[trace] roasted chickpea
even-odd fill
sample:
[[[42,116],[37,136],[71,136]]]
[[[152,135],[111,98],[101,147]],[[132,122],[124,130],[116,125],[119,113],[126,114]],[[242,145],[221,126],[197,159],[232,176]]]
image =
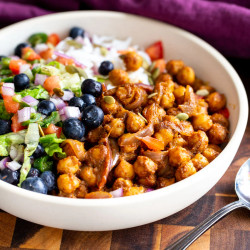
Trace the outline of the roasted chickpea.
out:
[[[110,137],[117,138],[123,135],[125,130],[125,125],[122,119],[116,118],[117,119],[113,119],[109,124],[105,125],[105,127],[104,127],[109,134],[110,132]]]
[[[179,136],[175,137],[173,139],[169,144],[170,148],[173,148],[178,146],[183,147],[187,147],[188,143],[187,142],[183,137]]]
[[[169,129],[161,129],[157,132],[154,135],[154,137],[163,142],[164,143],[164,147],[166,147],[173,139],[174,134],[172,130],[173,129],[167,128]]]
[[[170,179],[162,177],[159,177],[157,180],[157,187],[160,188],[166,187],[175,183],[175,178],[170,178]]]
[[[122,159],[118,166],[115,169],[114,173],[115,177],[119,178],[119,177],[121,178],[128,179],[132,180],[135,176],[135,174],[134,170],[133,165],[128,162],[127,161]]]
[[[177,79],[180,84],[185,85],[192,85],[194,83],[195,79],[195,73],[193,69],[190,67],[186,66],[182,68],[177,74]]]
[[[184,97],[186,89],[184,86],[177,86],[179,87],[175,88],[173,93],[175,97],[175,99],[178,104],[182,104],[184,100]]]
[[[210,144],[208,146],[202,153],[207,159],[210,162],[216,158],[220,153],[221,152],[221,148],[218,145]]]
[[[209,164],[209,162],[206,157],[199,153],[195,155],[191,160],[193,164],[197,171],[198,171],[203,168]]]
[[[92,187],[96,186],[97,182],[96,174],[94,172],[94,168],[92,167],[87,166],[83,168],[82,169],[80,173],[80,175],[81,179],[82,179],[86,182],[87,186],[91,186]]]
[[[130,138],[134,136],[134,135],[130,133],[125,133],[127,134],[123,134],[118,140],[118,145],[121,147],[122,151],[122,152],[127,153],[132,153],[139,147],[136,145],[129,145],[123,146],[121,145],[123,141],[129,140]]]
[[[97,142],[103,137],[105,137],[105,133],[106,133],[104,128],[102,127],[104,126],[100,126],[94,129],[89,131],[87,135],[87,140],[92,143],[96,143]]]
[[[168,91],[169,92],[165,92],[162,96],[160,103],[160,106],[164,108],[165,109],[167,109],[173,107],[175,99],[174,94],[172,92]]]
[[[124,189],[123,194],[123,196],[129,196],[141,194],[145,192],[145,188],[141,186],[137,187],[132,187]]]
[[[192,122],[192,124],[194,128],[194,130],[201,130],[206,132],[207,131],[212,127],[213,123],[209,115],[205,114],[200,114],[198,115],[193,117]]]
[[[113,115],[117,113],[119,108],[119,104],[118,103],[114,98],[115,102],[113,103],[107,103],[103,98],[101,101],[101,107],[103,111],[105,114],[109,114]]]
[[[177,74],[184,66],[184,62],[181,60],[171,60],[167,62],[166,66],[166,70],[167,70],[169,74],[173,75],[177,75]]]
[[[126,66],[127,71],[135,71],[141,67],[143,62],[143,60],[141,56],[137,53],[133,51],[132,51],[130,52],[129,52],[122,56],[122,58]]]
[[[112,195],[110,193],[102,191],[94,191],[96,192],[91,192],[87,194],[86,193],[85,199],[101,199],[108,198],[112,198]]]
[[[199,90],[205,89],[210,93],[214,92],[215,90],[212,86],[208,85],[202,85],[202,87],[201,85],[199,89],[201,89]]]
[[[65,158],[60,160],[59,161],[57,165],[57,171],[58,173],[67,174],[75,174],[79,169],[79,165],[80,167],[81,163],[76,156],[69,156]]]
[[[86,185],[84,181],[82,181],[79,186],[76,190],[75,192],[76,198],[84,198],[88,192]]]
[[[156,124],[160,122],[166,114],[165,110],[157,104],[154,103],[144,108],[143,112],[143,116],[145,117],[149,124],[150,123]]]
[[[134,164],[134,170],[137,175],[142,178],[150,175],[156,173],[154,172],[158,169],[158,165],[153,161],[149,158],[145,156],[138,156]]]
[[[117,86],[127,84],[125,83],[129,83],[129,77],[127,72],[123,70],[119,69],[112,69],[114,70],[110,71],[109,75],[109,79],[112,83],[113,84]]]
[[[156,185],[156,175],[154,174],[152,174],[143,178],[139,178],[138,181],[138,183],[146,187],[155,187]]]
[[[175,176],[177,181],[180,181],[196,173],[197,172],[196,169],[193,164],[192,161],[187,161],[189,162],[185,162],[180,165],[176,171]]]
[[[197,102],[196,110],[195,115],[204,114],[208,114],[208,103],[203,99],[199,99]]]
[[[172,80],[172,76],[171,75],[166,73],[162,73],[162,75],[161,73],[157,79],[156,78],[156,83],[170,81],[168,80]]]
[[[59,176],[57,180],[58,189],[63,192],[67,194],[73,193],[80,185],[81,182],[75,175],[71,174],[63,174]]]
[[[173,167],[177,167],[181,165],[181,164],[190,160],[191,158],[189,152],[184,148],[180,146],[176,146],[176,147],[169,150],[169,162]]]
[[[122,178],[117,178],[119,179],[116,179],[112,187],[114,191],[115,190],[121,188],[126,189],[124,188],[129,188],[133,186],[133,184],[131,180],[127,180]]]
[[[193,133],[189,138],[188,136],[188,145],[190,149],[193,153],[199,153],[203,152],[208,145],[208,138],[205,132],[200,130],[197,130],[199,131]]]
[[[217,92],[214,92],[210,94],[206,99],[206,102],[207,100],[209,106],[209,110],[212,112],[216,112],[225,107],[226,103],[226,99],[224,95],[225,94],[221,94]]]
[[[127,131],[131,133],[135,133],[140,130],[144,127],[145,127],[145,123],[144,119],[140,116],[135,114],[136,113],[130,112],[129,112],[126,123],[126,127]]]
[[[212,126],[208,132],[208,136],[210,143],[215,144],[221,144],[225,142],[226,142],[227,138],[228,130],[224,127],[221,125],[217,123],[216,123],[212,125]]]
[[[219,113],[214,113],[211,117],[211,121],[212,119],[213,123],[217,123],[227,128],[228,128],[229,124],[229,122],[227,118],[223,115]]]

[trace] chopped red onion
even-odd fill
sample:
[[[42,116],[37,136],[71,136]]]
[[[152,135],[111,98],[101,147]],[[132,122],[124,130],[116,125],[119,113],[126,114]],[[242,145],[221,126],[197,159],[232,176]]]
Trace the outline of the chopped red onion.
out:
[[[62,100],[67,101],[68,101],[74,97],[74,93],[72,91],[68,90],[64,90],[64,95],[62,96]]]
[[[13,60],[19,60],[21,58],[17,56],[11,56],[9,57]]]
[[[31,108],[30,107],[26,107],[20,110],[18,110],[18,122],[21,123],[30,119],[31,112]]]
[[[12,145],[10,148],[10,150],[9,154],[12,160],[13,160],[17,157],[18,153],[18,151],[16,147]]]
[[[65,113],[64,114],[64,109],[63,108],[59,110],[59,115],[64,115]]]
[[[110,193],[114,198],[118,198],[123,196],[123,188],[118,188],[120,189],[117,189],[113,191],[110,192]]]
[[[47,48],[48,50],[48,45],[44,43],[40,43],[42,44],[37,44],[34,49],[36,53],[40,54],[39,53],[46,50]]]
[[[71,117],[76,118],[80,118],[81,114],[79,109],[78,107],[68,106],[63,108],[64,112],[64,116],[67,118]]]
[[[66,105],[66,103],[61,99],[57,97],[53,96],[53,98],[50,98],[50,102],[51,101],[55,104],[56,108],[60,110],[61,109],[65,107]]]
[[[45,81],[48,77],[47,75],[40,74],[36,74],[34,84],[37,85],[43,85]]]
[[[10,87],[6,87],[2,86],[2,95],[9,96],[14,96],[15,94],[14,89]]]
[[[19,69],[19,73],[23,73],[29,69],[30,69],[30,64],[25,64],[21,65]]]
[[[10,158],[8,157],[3,158],[0,162],[0,170],[2,170],[6,168],[6,163],[10,161]]]
[[[64,121],[68,118],[64,115],[60,115],[61,120]]]
[[[3,83],[2,87],[3,86],[4,87],[8,87],[13,89],[14,91],[15,89],[14,83]]]
[[[147,187],[146,192],[150,192],[155,190],[154,189],[148,188]]]
[[[22,98],[23,103],[24,102],[30,106],[35,106],[40,102],[38,100],[28,95]]]
[[[16,161],[10,161],[12,162],[8,162],[6,163],[6,167],[7,167],[13,171],[15,171],[21,168],[22,165]]]

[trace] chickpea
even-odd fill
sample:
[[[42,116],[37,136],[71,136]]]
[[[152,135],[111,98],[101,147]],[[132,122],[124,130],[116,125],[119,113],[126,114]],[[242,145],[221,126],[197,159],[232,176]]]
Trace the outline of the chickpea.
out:
[[[160,102],[160,106],[164,108],[165,109],[167,109],[173,107],[175,101],[175,97],[173,93],[169,91],[168,91],[166,92],[162,95],[162,97]]]
[[[119,69],[112,69],[114,70],[110,71],[109,75],[109,79],[112,83],[113,84],[117,86],[127,84],[125,83],[129,83],[129,77],[127,72],[123,70]]]
[[[160,74],[158,78],[156,80],[156,84],[160,82],[165,82],[171,80],[172,80],[172,76],[171,75],[166,73],[161,73],[163,74]]]
[[[187,161],[189,162],[185,162],[181,164],[176,171],[175,176],[177,181],[180,181],[196,173],[196,169],[193,164],[192,161]]]
[[[208,114],[208,103],[203,99],[199,99],[197,102],[196,111],[195,115],[204,114]]]
[[[161,107],[154,103],[144,108],[143,112],[143,116],[145,117],[149,124],[150,123],[156,124],[160,122],[166,114],[165,110]]]
[[[143,178],[139,178],[138,181],[138,183],[146,187],[155,187],[156,185],[156,175],[154,174],[152,174]]]
[[[96,174],[94,172],[94,168],[92,167],[87,166],[83,168],[82,169],[80,173],[80,175],[81,179],[82,179],[86,182],[87,186],[91,186],[92,187],[96,186],[97,182]]]
[[[141,186],[137,187],[132,187],[125,189],[124,188],[123,195],[124,196],[129,196],[141,194],[145,192],[145,188]]]
[[[77,188],[75,192],[76,198],[84,198],[88,192],[87,188],[84,181],[83,181],[79,184],[81,185]]]
[[[226,99],[224,95],[225,94],[221,94],[217,92],[214,92],[210,94],[206,99],[206,102],[207,100],[209,106],[209,110],[212,112],[216,112],[225,107],[226,103]]]
[[[169,150],[169,162],[173,167],[177,167],[181,165],[181,164],[190,160],[191,158],[189,152],[184,148],[180,146],[176,146],[176,147]]]
[[[79,169],[79,165],[80,167],[81,163],[76,156],[69,156],[65,158],[60,160],[59,161],[57,165],[57,171],[58,173],[67,174],[75,174]]]
[[[178,137],[174,137],[173,139],[169,144],[170,148],[173,148],[178,146],[182,147],[186,147],[188,144],[187,142],[183,137],[179,136]]]
[[[138,115],[137,115],[134,113],[133,112],[129,112],[128,117],[126,123],[126,127],[127,131],[131,133],[135,133],[142,129],[144,126],[145,128],[145,122],[143,118]]]
[[[200,114],[198,115],[193,117],[192,122],[192,123],[194,130],[201,130],[206,132],[207,131],[212,127],[213,123],[209,115],[205,114]]]
[[[177,77],[178,82],[183,85],[192,85],[194,83],[195,79],[195,74],[194,70],[190,67],[186,66],[184,67],[178,72]]]
[[[59,176],[57,180],[58,189],[63,192],[67,194],[71,194],[72,193],[79,187],[81,182],[75,175],[71,174],[63,174]]]
[[[215,89],[211,86],[207,85],[203,85],[199,88],[200,90],[205,89],[210,93],[215,92]]]
[[[134,170],[137,175],[142,178],[155,173],[155,172],[158,168],[158,165],[153,161],[149,158],[145,156],[138,156],[134,164]]]
[[[127,71],[135,71],[139,69],[142,65],[143,61],[142,57],[137,53],[133,51],[126,53],[122,58],[126,66]]]
[[[86,193],[85,199],[101,199],[108,198],[112,198],[112,195],[110,193],[102,191],[94,191],[96,192],[91,192],[87,194]]]
[[[105,137],[105,131],[103,127],[104,126],[100,126],[94,129],[89,131],[87,135],[87,140],[92,143],[96,143],[103,137]]]
[[[173,75],[177,75],[177,74],[184,66],[184,62],[180,60],[171,60],[167,62],[166,66],[166,70],[167,70],[169,74]]]
[[[193,164],[197,171],[198,171],[203,168],[209,164],[209,162],[206,157],[199,153],[195,155],[191,160]]]
[[[182,111],[178,108],[177,108],[171,107],[173,108],[169,108],[167,111],[167,115],[176,116],[180,113],[182,113]]]
[[[138,145],[131,145],[121,146],[122,142],[127,140],[131,138],[132,137],[134,137],[134,134],[128,133],[126,133],[122,135],[118,140],[118,145],[122,148],[122,152],[127,153],[133,153],[138,147]]]
[[[154,135],[154,137],[163,142],[164,143],[164,147],[166,147],[173,139],[174,134],[173,133],[172,129],[168,129],[170,128],[166,129],[161,129],[157,132]]]
[[[117,138],[123,135],[125,130],[125,125],[122,119],[116,118],[117,119],[113,119],[109,124],[105,125],[105,127],[103,127],[107,130],[108,134],[110,131],[110,137]]]
[[[157,180],[157,187],[160,188],[166,187],[175,183],[175,178],[170,178],[170,179],[162,177],[159,177]]]
[[[175,88],[173,93],[175,97],[175,99],[177,103],[178,104],[182,104],[184,101],[184,97],[186,89],[184,86],[180,86],[176,88]]]
[[[188,136],[188,144],[191,151],[195,153],[199,153],[203,152],[208,145],[208,138],[205,132],[200,130],[197,130],[199,131],[193,133],[189,138]]]
[[[221,125],[217,123],[216,123],[212,125],[212,126],[208,132],[208,136],[210,143],[215,144],[221,144],[227,141],[227,136],[228,132],[226,128]]]
[[[101,107],[104,113],[107,114],[111,114],[113,115],[117,113],[119,108],[119,105],[117,101],[115,99],[115,103],[112,103],[110,104],[104,101],[104,99],[102,99],[101,102]]]
[[[220,153],[221,152],[221,148],[218,145],[210,144],[208,146],[202,153],[207,159],[210,162],[214,160]]]
[[[116,179],[112,187],[114,191],[115,190],[121,188],[126,189],[124,188],[129,188],[133,186],[133,184],[131,180],[127,180],[122,178],[117,178],[119,179]]]
[[[214,113],[211,117],[211,118],[213,122],[213,123],[217,123],[227,128],[229,127],[229,122],[227,118],[223,115],[219,113]]]
[[[133,165],[128,162],[127,161],[122,159],[118,166],[115,169],[114,173],[115,177],[119,178],[120,177],[126,179],[132,180],[135,176],[135,171],[134,173]]]

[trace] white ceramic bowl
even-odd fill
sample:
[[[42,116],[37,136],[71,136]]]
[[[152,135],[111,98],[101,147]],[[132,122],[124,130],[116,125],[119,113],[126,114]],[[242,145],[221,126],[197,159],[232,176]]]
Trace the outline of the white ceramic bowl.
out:
[[[188,65],[192,66],[199,77],[209,82],[219,91],[226,95],[230,112],[230,141],[219,156],[205,168],[194,175],[182,181],[168,187],[141,195],[121,198],[96,200],[73,199],[44,195],[22,189],[0,181],[0,208],[16,216],[29,221],[48,226],[72,230],[85,230],[90,231],[113,230],[138,226],[158,220],[173,214],[190,205],[212,188],[225,172],[233,159],[237,151],[245,130],[248,114],[248,106],[247,97],[242,82],[233,68],[221,54],[205,42],[190,33],[163,23],[148,19],[120,13],[97,11],[86,11],[55,14],[32,19],[12,25],[0,31],[0,46],[1,54],[13,54],[13,49],[18,43],[26,40],[30,34],[41,31],[50,33],[57,32],[63,37],[67,35],[71,26],[81,26],[91,33],[106,35],[113,35],[119,38],[125,38],[129,36],[133,38],[133,44],[138,44],[144,47],[157,40],[163,40],[166,59],[182,59]]]

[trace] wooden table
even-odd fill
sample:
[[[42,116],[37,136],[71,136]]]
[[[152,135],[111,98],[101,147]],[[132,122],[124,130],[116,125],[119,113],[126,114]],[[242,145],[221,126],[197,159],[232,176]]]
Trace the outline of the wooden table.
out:
[[[250,157],[250,121],[249,119],[247,129],[239,150],[227,172],[217,184],[204,196],[192,205],[180,212],[174,215],[151,224],[130,229],[116,231],[100,232],[78,232],[45,227],[22,220],[0,210],[0,249],[80,249],[103,250],[110,249],[114,250],[137,249],[163,249],[169,244],[174,241],[197,225],[210,215],[225,205],[236,200],[237,198],[234,191],[234,180],[237,172],[242,163]],[[250,249],[250,213],[245,209],[238,209],[218,223],[197,240],[189,249],[196,250],[221,249],[232,250]],[[241,77],[247,90],[250,97],[250,60],[229,59]]]

